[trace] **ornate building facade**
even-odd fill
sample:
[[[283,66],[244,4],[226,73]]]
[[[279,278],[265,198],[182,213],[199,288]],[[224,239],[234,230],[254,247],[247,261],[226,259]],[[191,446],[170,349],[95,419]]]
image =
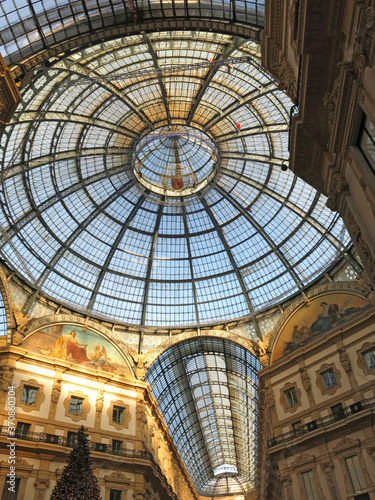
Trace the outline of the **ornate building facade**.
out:
[[[371,0],[273,0],[224,3],[222,9],[212,2],[186,2],[183,10],[173,0],[160,7],[152,0],[147,7],[139,2],[111,2],[110,13],[100,1],[97,13],[75,2],[56,2],[56,11],[22,13],[16,5],[1,13],[0,35],[4,51],[0,64],[1,250],[0,422],[2,450],[16,437],[15,496],[8,489],[12,448],[0,456],[0,490],[3,500],[46,500],[60,476],[79,426],[83,424],[90,435],[94,467],[103,500],[227,498],[305,500],[375,499],[374,435],[375,141],[375,2]],[[136,150],[138,164],[134,170],[131,157]],[[120,78],[109,77],[120,68]]]

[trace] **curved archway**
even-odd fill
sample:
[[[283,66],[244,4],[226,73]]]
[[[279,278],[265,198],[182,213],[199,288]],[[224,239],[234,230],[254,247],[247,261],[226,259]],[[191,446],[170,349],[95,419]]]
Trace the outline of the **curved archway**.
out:
[[[212,497],[217,480],[230,475],[235,478],[222,494],[234,494],[251,491],[255,485],[256,462],[257,414],[257,372],[262,367],[251,351],[230,338],[211,335],[197,336],[178,342],[164,350],[152,364],[146,375],[146,379],[157,402],[185,465],[199,494]]]

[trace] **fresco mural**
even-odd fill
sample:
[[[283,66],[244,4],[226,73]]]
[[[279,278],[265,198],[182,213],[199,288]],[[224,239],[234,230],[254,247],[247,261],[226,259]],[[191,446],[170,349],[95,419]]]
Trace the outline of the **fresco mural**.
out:
[[[29,350],[34,353],[41,354],[59,359],[73,362],[81,365],[122,376],[129,374],[130,370],[122,356],[108,341],[96,333],[90,330],[83,330],[80,326],[64,325],[59,324],[39,330],[28,337],[23,342],[22,347]]]
[[[275,343],[273,350],[272,361],[273,361],[292,352],[330,330],[344,323],[348,320],[360,314],[372,306],[364,298],[351,294],[335,292],[320,296],[311,300],[310,306],[304,306],[296,311],[288,320],[281,330]]]

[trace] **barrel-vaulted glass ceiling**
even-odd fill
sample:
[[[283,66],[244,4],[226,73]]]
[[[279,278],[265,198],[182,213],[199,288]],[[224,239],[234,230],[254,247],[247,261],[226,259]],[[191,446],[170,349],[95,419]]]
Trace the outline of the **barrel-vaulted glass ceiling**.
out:
[[[165,352],[156,360],[148,371],[146,377],[185,465],[199,494],[216,498],[224,494],[243,494],[255,488],[257,427],[257,373],[261,367],[259,361],[244,348],[228,340],[219,338],[200,337],[177,344]]]
[[[260,311],[304,289],[336,259],[350,241],[340,218],[325,207],[325,198],[290,172],[281,169],[288,164],[289,98],[260,66],[258,46],[237,36],[196,31],[163,31],[109,40],[77,51],[40,69],[23,92],[23,101],[1,137],[2,196],[0,255],[41,292],[88,313],[135,325],[167,326],[223,321]]]
[[[154,22],[154,30],[159,29],[161,21],[166,26],[170,20],[179,22],[180,26],[186,28],[188,23],[200,20],[211,22],[223,22],[227,25],[250,26],[257,36],[264,25],[264,0],[161,0],[5,0],[0,1],[0,39],[1,53],[8,63],[16,63],[32,54],[75,37],[134,24],[136,30],[141,24],[143,29],[151,29]]]

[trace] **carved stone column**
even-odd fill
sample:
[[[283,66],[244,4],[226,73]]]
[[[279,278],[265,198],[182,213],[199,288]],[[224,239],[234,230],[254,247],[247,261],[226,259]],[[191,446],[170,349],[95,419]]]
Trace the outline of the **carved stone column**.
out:
[[[368,276],[373,289],[375,289],[375,256],[371,250],[351,208],[347,206],[343,217],[350,235],[355,246],[360,256]]]
[[[59,400],[61,392],[62,376],[61,372],[60,374],[56,372],[55,379],[52,388],[51,396],[51,400],[48,417],[48,422],[53,422],[55,419],[57,404]],[[45,433],[54,433],[54,426],[49,423],[45,427]]]
[[[292,480],[290,475],[286,475],[281,477],[281,481],[282,487],[286,500],[294,500],[294,498],[292,488]]]
[[[0,54],[0,129],[4,127],[6,123],[8,123],[12,117],[16,109],[19,102],[21,102],[21,96],[17,86],[2,56]]]
[[[333,500],[340,500],[336,482],[334,473],[333,468],[334,470],[334,466],[332,461],[327,461],[322,465],[322,469],[325,475],[330,494],[330,498]]]
[[[105,392],[102,385],[100,383],[97,392],[95,407],[95,431],[93,434],[92,439],[95,440],[100,439],[101,418],[104,405],[104,396]]]
[[[34,483],[35,489],[35,494],[34,499],[37,500],[45,500],[45,496],[46,492],[50,485],[50,480],[45,478],[37,478]]]
[[[339,357],[341,364],[349,379],[351,386],[353,389],[357,389],[358,385],[355,376],[353,372],[351,363],[350,358],[344,347],[339,348]]]
[[[299,370],[302,381],[302,384],[307,394],[309,402],[310,407],[315,408],[316,404],[313,395],[311,388],[311,381],[307,371],[305,367],[301,367]]]

